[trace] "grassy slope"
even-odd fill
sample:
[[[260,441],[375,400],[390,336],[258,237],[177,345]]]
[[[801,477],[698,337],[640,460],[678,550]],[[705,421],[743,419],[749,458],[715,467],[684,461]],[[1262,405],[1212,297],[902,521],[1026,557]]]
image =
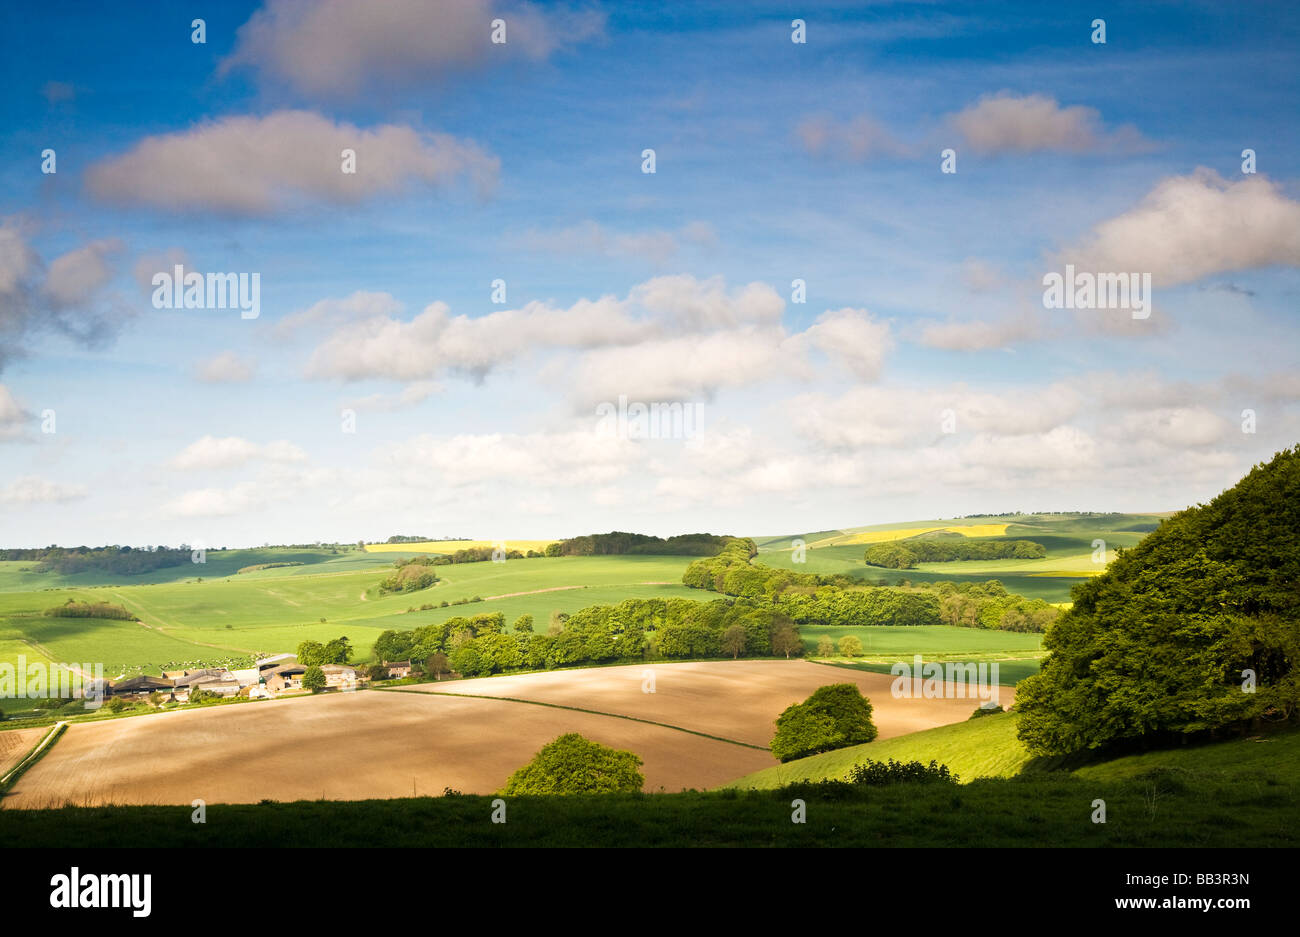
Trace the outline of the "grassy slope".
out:
[[[947,765],[966,783],[981,777],[1010,778],[1020,773],[1031,759],[1016,735],[1015,713],[993,715],[878,742],[864,744],[793,761],[740,778],[725,787],[771,789],[802,780],[844,779],[853,765],[866,760],[938,761]],[[1289,728],[1257,737],[1127,755],[1076,768],[1069,774],[1084,781],[1131,782],[1158,770],[1210,784],[1244,778],[1280,778],[1293,785],[1300,785],[1300,729]],[[1027,777],[1043,777],[1045,772],[1031,770]]]

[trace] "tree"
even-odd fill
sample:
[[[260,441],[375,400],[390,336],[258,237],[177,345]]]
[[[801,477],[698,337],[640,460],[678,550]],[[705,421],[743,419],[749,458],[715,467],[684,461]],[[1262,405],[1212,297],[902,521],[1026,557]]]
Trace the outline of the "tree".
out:
[[[839,640],[838,644],[840,655],[846,657],[854,657],[861,656],[863,652],[863,647],[861,642],[855,635],[845,635]]]
[[[783,654],[788,659],[792,653],[797,653],[803,650],[803,641],[794,625],[787,622],[775,628],[772,633],[771,645],[773,653]]]
[[[326,677],[319,665],[314,665],[307,668],[302,678],[302,686],[314,693],[322,691],[326,686]]]
[[[770,746],[774,755],[783,762],[813,754],[872,741],[879,733],[872,720],[873,707],[853,683],[842,683],[820,687],[803,703],[789,706],[776,721],[776,732]]]
[[[817,655],[820,657],[826,657],[833,656],[835,652],[835,646],[831,637],[824,634],[819,637],[817,647]]]
[[[300,664],[308,667],[325,663],[324,656],[324,645],[315,641],[304,641],[297,647],[297,659]]]
[[[734,659],[738,658],[739,654],[746,648],[747,634],[743,626],[739,624],[733,624],[724,631],[721,638],[721,648],[724,653],[731,653]]]
[[[427,659],[426,665],[428,672],[433,674],[436,680],[440,680],[442,675],[450,672],[450,664],[447,655],[441,652],[436,652]]]
[[[614,749],[589,740],[575,732],[561,736],[544,746],[531,761],[513,774],[502,791],[503,795],[565,795],[640,792],[645,778],[638,769],[642,764],[642,759],[632,752]]]
[[[1046,630],[1043,647],[1050,652],[1040,672],[1017,685],[1018,734],[1032,755],[1060,755],[1107,746],[1124,739],[1142,739],[1144,744],[1256,728],[1263,720],[1292,721],[1300,718],[1300,559],[1295,536],[1300,526],[1300,445],[1275,455],[1207,504],[1185,510],[1167,519],[1134,548],[1121,551],[1104,573],[1073,587],[1073,605]],[[1253,692],[1243,692],[1243,672],[1254,672]]]
[[[518,634],[530,634],[534,633],[534,617],[529,614],[525,614],[518,617],[513,624],[513,631]]]

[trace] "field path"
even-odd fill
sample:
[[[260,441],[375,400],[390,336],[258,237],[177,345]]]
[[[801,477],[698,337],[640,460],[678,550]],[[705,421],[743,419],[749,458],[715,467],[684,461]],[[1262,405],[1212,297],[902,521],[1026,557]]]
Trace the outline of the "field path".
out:
[[[564,591],[583,588],[586,586],[580,585],[571,585],[567,586],[560,586],[534,590],[517,592],[489,596],[485,597],[485,601],[551,592]]]

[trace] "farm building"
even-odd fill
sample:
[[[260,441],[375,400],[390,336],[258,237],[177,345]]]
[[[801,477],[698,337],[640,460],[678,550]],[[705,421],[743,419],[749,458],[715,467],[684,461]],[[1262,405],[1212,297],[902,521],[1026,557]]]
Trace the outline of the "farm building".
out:
[[[320,667],[326,678],[326,686],[348,689],[356,687],[363,678],[355,667],[349,665],[325,664]]]
[[[388,671],[389,678],[399,679],[410,676],[412,669],[412,664],[410,660],[404,661],[392,662],[384,661],[383,665]]]
[[[158,691],[172,691],[173,683],[165,678],[148,675],[140,675],[109,684],[108,694],[115,697],[146,696],[150,693]]]

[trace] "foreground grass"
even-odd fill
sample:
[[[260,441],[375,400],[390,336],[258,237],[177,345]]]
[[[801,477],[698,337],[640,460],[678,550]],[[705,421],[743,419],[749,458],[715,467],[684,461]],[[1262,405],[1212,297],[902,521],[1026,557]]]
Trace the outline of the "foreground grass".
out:
[[[374,801],[208,806],[206,824],[192,823],[190,806],[67,808],[41,811],[0,810],[0,841],[31,847],[77,845],[134,847],[379,846],[419,847],[582,846],[639,847],[730,846],[779,847],[987,847],[991,846],[1248,847],[1300,845],[1297,785],[1276,779],[1247,787],[1225,781],[1152,789],[1150,780],[1091,781],[1068,775],[982,780],[961,787],[939,784],[907,784],[842,792],[819,790],[689,792],[676,794],[507,799],[505,823],[492,823],[493,797],[467,796]],[[806,824],[791,822],[792,799],[806,801]],[[1092,823],[1093,800],[1106,800],[1107,823]]]

